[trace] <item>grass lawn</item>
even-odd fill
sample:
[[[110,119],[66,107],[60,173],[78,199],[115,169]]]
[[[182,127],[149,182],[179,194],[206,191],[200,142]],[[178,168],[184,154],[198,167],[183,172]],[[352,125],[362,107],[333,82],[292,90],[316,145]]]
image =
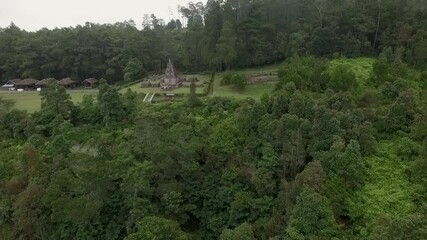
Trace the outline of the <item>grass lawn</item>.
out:
[[[274,89],[277,82],[276,81],[264,83],[252,84],[247,85],[244,91],[240,92],[235,91],[232,86],[224,86],[220,84],[222,78],[225,73],[220,73],[215,76],[213,95],[214,96],[233,97],[237,99],[253,98],[259,100],[261,96],[265,93],[271,94]],[[271,65],[263,67],[247,69],[232,71],[232,72],[245,74],[246,75],[255,75],[265,73],[272,73],[276,74],[277,71],[280,65]]]
[[[6,99],[15,100],[15,108],[26,111],[31,112],[36,111],[40,109],[41,101],[41,97],[39,94],[39,92],[33,91],[22,92],[0,91],[0,96]],[[81,102],[84,95],[89,94],[96,94],[98,90],[71,90],[67,91],[70,95],[74,103]]]

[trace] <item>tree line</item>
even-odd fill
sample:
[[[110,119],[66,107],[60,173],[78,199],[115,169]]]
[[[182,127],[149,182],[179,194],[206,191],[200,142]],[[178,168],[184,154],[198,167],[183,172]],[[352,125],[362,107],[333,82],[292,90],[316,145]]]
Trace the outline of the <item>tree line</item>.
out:
[[[79,81],[91,77],[107,79],[111,83],[134,80],[125,76],[128,69],[131,73],[136,61],[138,65],[136,72],[152,72],[161,73],[170,57],[179,70],[188,72],[201,71],[218,71],[277,63],[295,55],[304,55],[308,54],[327,57],[338,56],[356,57],[361,56],[375,56],[387,47],[401,52],[403,60],[413,66],[425,66],[427,57],[426,4],[424,0],[347,0],[343,1],[331,0],[208,0],[206,4],[198,3],[190,3],[181,9],[181,14],[188,20],[185,26],[178,20],[172,20],[167,23],[153,15],[144,17],[142,23],[143,30],[138,30],[139,23],[132,20],[110,24],[102,24],[88,23],[74,27],[60,28],[50,30],[44,29],[34,32],[28,32],[13,24],[0,30],[0,79],[3,81],[15,78],[56,78],[71,77]],[[144,76],[140,73],[136,78]]]

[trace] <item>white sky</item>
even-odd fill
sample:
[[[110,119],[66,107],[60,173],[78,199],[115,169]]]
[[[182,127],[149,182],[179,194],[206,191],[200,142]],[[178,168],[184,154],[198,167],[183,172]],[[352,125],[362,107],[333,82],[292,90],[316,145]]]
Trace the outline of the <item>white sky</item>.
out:
[[[177,5],[186,6],[191,0],[0,0],[0,27],[5,28],[13,21],[19,27],[28,31],[35,31],[45,27],[50,28],[75,26],[79,24],[83,25],[85,22],[104,23],[109,23],[122,22],[126,20],[133,19],[139,29],[140,28],[144,14],[149,14],[153,13],[159,18],[164,19],[166,23],[172,18],[180,18],[177,9]],[[206,3],[206,0],[193,0],[193,2],[201,2]]]

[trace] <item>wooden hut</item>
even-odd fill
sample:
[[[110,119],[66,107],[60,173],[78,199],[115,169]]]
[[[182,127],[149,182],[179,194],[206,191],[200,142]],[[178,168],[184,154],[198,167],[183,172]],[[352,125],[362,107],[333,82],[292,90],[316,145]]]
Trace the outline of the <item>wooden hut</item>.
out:
[[[57,82],[57,80],[53,78],[48,78],[44,79],[36,83],[36,87],[38,88],[42,88],[47,87],[47,86],[49,82],[49,81],[53,81]]]
[[[14,79],[7,81],[6,84],[5,84],[1,87],[5,88],[14,89],[16,87],[16,83],[20,82],[22,80],[20,79]]]
[[[15,84],[15,88],[20,89],[30,89],[30,88],[34,89],[35,88],[35,84],[39,81],[38,80],[30,78],[29,78],[22,80],[18,82]]]
[[[96,88],[98,84],[98,80],[94,78],[90,78],[86,79],[83,81],[85,88]]]
[[[75,88],[76,86],[76,82],[70,78],[65,78],[61,79],[59,82],[58,80],[58,84],[66,88]]]

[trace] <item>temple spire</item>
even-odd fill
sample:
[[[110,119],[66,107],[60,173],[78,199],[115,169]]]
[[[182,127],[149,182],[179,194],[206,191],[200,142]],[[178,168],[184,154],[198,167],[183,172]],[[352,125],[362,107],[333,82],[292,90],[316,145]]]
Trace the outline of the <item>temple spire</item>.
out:
[[[165,71],[165,75],[163,81],[166,86],[172,86],[176,87],[180,85],[181,83],[181,82],[180,78],[176,75],[174,67],[170,58],[169,57],[169,62]]]

